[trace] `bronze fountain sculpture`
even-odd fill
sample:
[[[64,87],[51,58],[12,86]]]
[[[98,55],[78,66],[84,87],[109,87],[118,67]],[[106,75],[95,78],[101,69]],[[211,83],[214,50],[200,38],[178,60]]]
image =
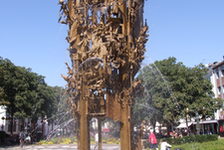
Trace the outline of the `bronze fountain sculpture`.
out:
[[[134,146],[133,147],[132,136],[131,114],[133,102],[133,92],[135,88],[139,83],[138,81],[134,81],[134,77],[140,68],[140,64],[144,57],[146,39],[147,35],[146,33],[148,28],[143,19],[144,0],[60,0],[61,8],[61,13],[60,22],[68,25],[69,29],[67,39],[69,46],[70,56],[72,63],[71,68],[67,63],[68,75],[63,77],[68,83],[68,92],[70,96],[69,101],[75,116],[79,123],[79,138],[78,146],[80,150],[90,150],[89,129],[89,119],[93,117],[99,118],[108,117],[121,123],[120,134],[121,150],[126,150],[141,149]]]

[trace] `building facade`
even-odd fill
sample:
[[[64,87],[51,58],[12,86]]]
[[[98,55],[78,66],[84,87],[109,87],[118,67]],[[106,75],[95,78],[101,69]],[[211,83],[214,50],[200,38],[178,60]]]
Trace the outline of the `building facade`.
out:
[[[216,98],[224,98],[224,60],[220,62],[216,62],[210,65],[209,66],[210,70],[211,68],[211,77],[210,77],[213,87],[213,91],[215,95]]]
[[[6,110],[6,106],[0,106],[0,131],[3,131],[9,135],[19,135],[19,134],[21,131],[22,130],[26,130],[24,131],[28,133],[32,133],[36,132],[44,138],[47,137],[50,132],[54,131],[56,132],[55,130],[57,127],[58,126],[54,124],[55,123],[49,124],[47,119],[45,118],[43,118],[43,119],[39,117],[36,124],[31,125],[31,120],[30,118],[26,118],[22,119],[13,118],[13,125],[12,125],[10,116],[8,115]],[[11,133],[12,130],[12,134]]]
[[[224,99],[224,59],[223,57],[223,61],[217,62],[212,63],[214,64],[209,64],[208,68],[209,68],[210,72],[209,70],[209,77],[211,82],[213,86],[213,87],[212,91],[213,89],[214,96],[215,98],[219,98]],[[220,119],[224,119],[224,110],[222,109],[218,110],[215,114],[215,119],[219,120]]]
[[[0,105],[0,131],[5,131],[6,121],[5,122],[6,116],[6,111],[5,107]]]

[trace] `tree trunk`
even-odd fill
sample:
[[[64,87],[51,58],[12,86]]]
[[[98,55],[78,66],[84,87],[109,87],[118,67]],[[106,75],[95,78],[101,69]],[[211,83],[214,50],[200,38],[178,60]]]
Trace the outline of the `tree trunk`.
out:
[[[13,114],[11,114],[10,123],[10,134],[13,135]]]
[[[11,109],[10,122],[10,134],[13,135],[13,128],[14,122],[13,121],[14,113]]]

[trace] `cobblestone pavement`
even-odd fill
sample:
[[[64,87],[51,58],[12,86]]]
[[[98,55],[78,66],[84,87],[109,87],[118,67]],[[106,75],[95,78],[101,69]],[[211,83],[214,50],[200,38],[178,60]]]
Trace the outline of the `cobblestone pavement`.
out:
[[[27,145],[22,148],[18,146],[10,147],[0,148],[0,150],[77,150],[77,145],[71,144],[66,145],[60,144],[61,145],[57,144],[58,145],[54,144],[56,145]],[[112,145],[106,144],[108,145],[103,145],[103,150],[120,150],[119,145],[114,145],[110,144]],[[94,145],[92,145],[91,148],[91,150],[94,150]]]

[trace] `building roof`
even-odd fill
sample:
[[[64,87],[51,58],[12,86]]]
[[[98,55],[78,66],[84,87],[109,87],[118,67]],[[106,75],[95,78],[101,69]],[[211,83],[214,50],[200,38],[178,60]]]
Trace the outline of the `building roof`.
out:
[[[213,67],[211,68],[214,69],[215,69],[219,67],[220,66],[224,65],[224,60],[220,62],[215,62],[209,66]]]

